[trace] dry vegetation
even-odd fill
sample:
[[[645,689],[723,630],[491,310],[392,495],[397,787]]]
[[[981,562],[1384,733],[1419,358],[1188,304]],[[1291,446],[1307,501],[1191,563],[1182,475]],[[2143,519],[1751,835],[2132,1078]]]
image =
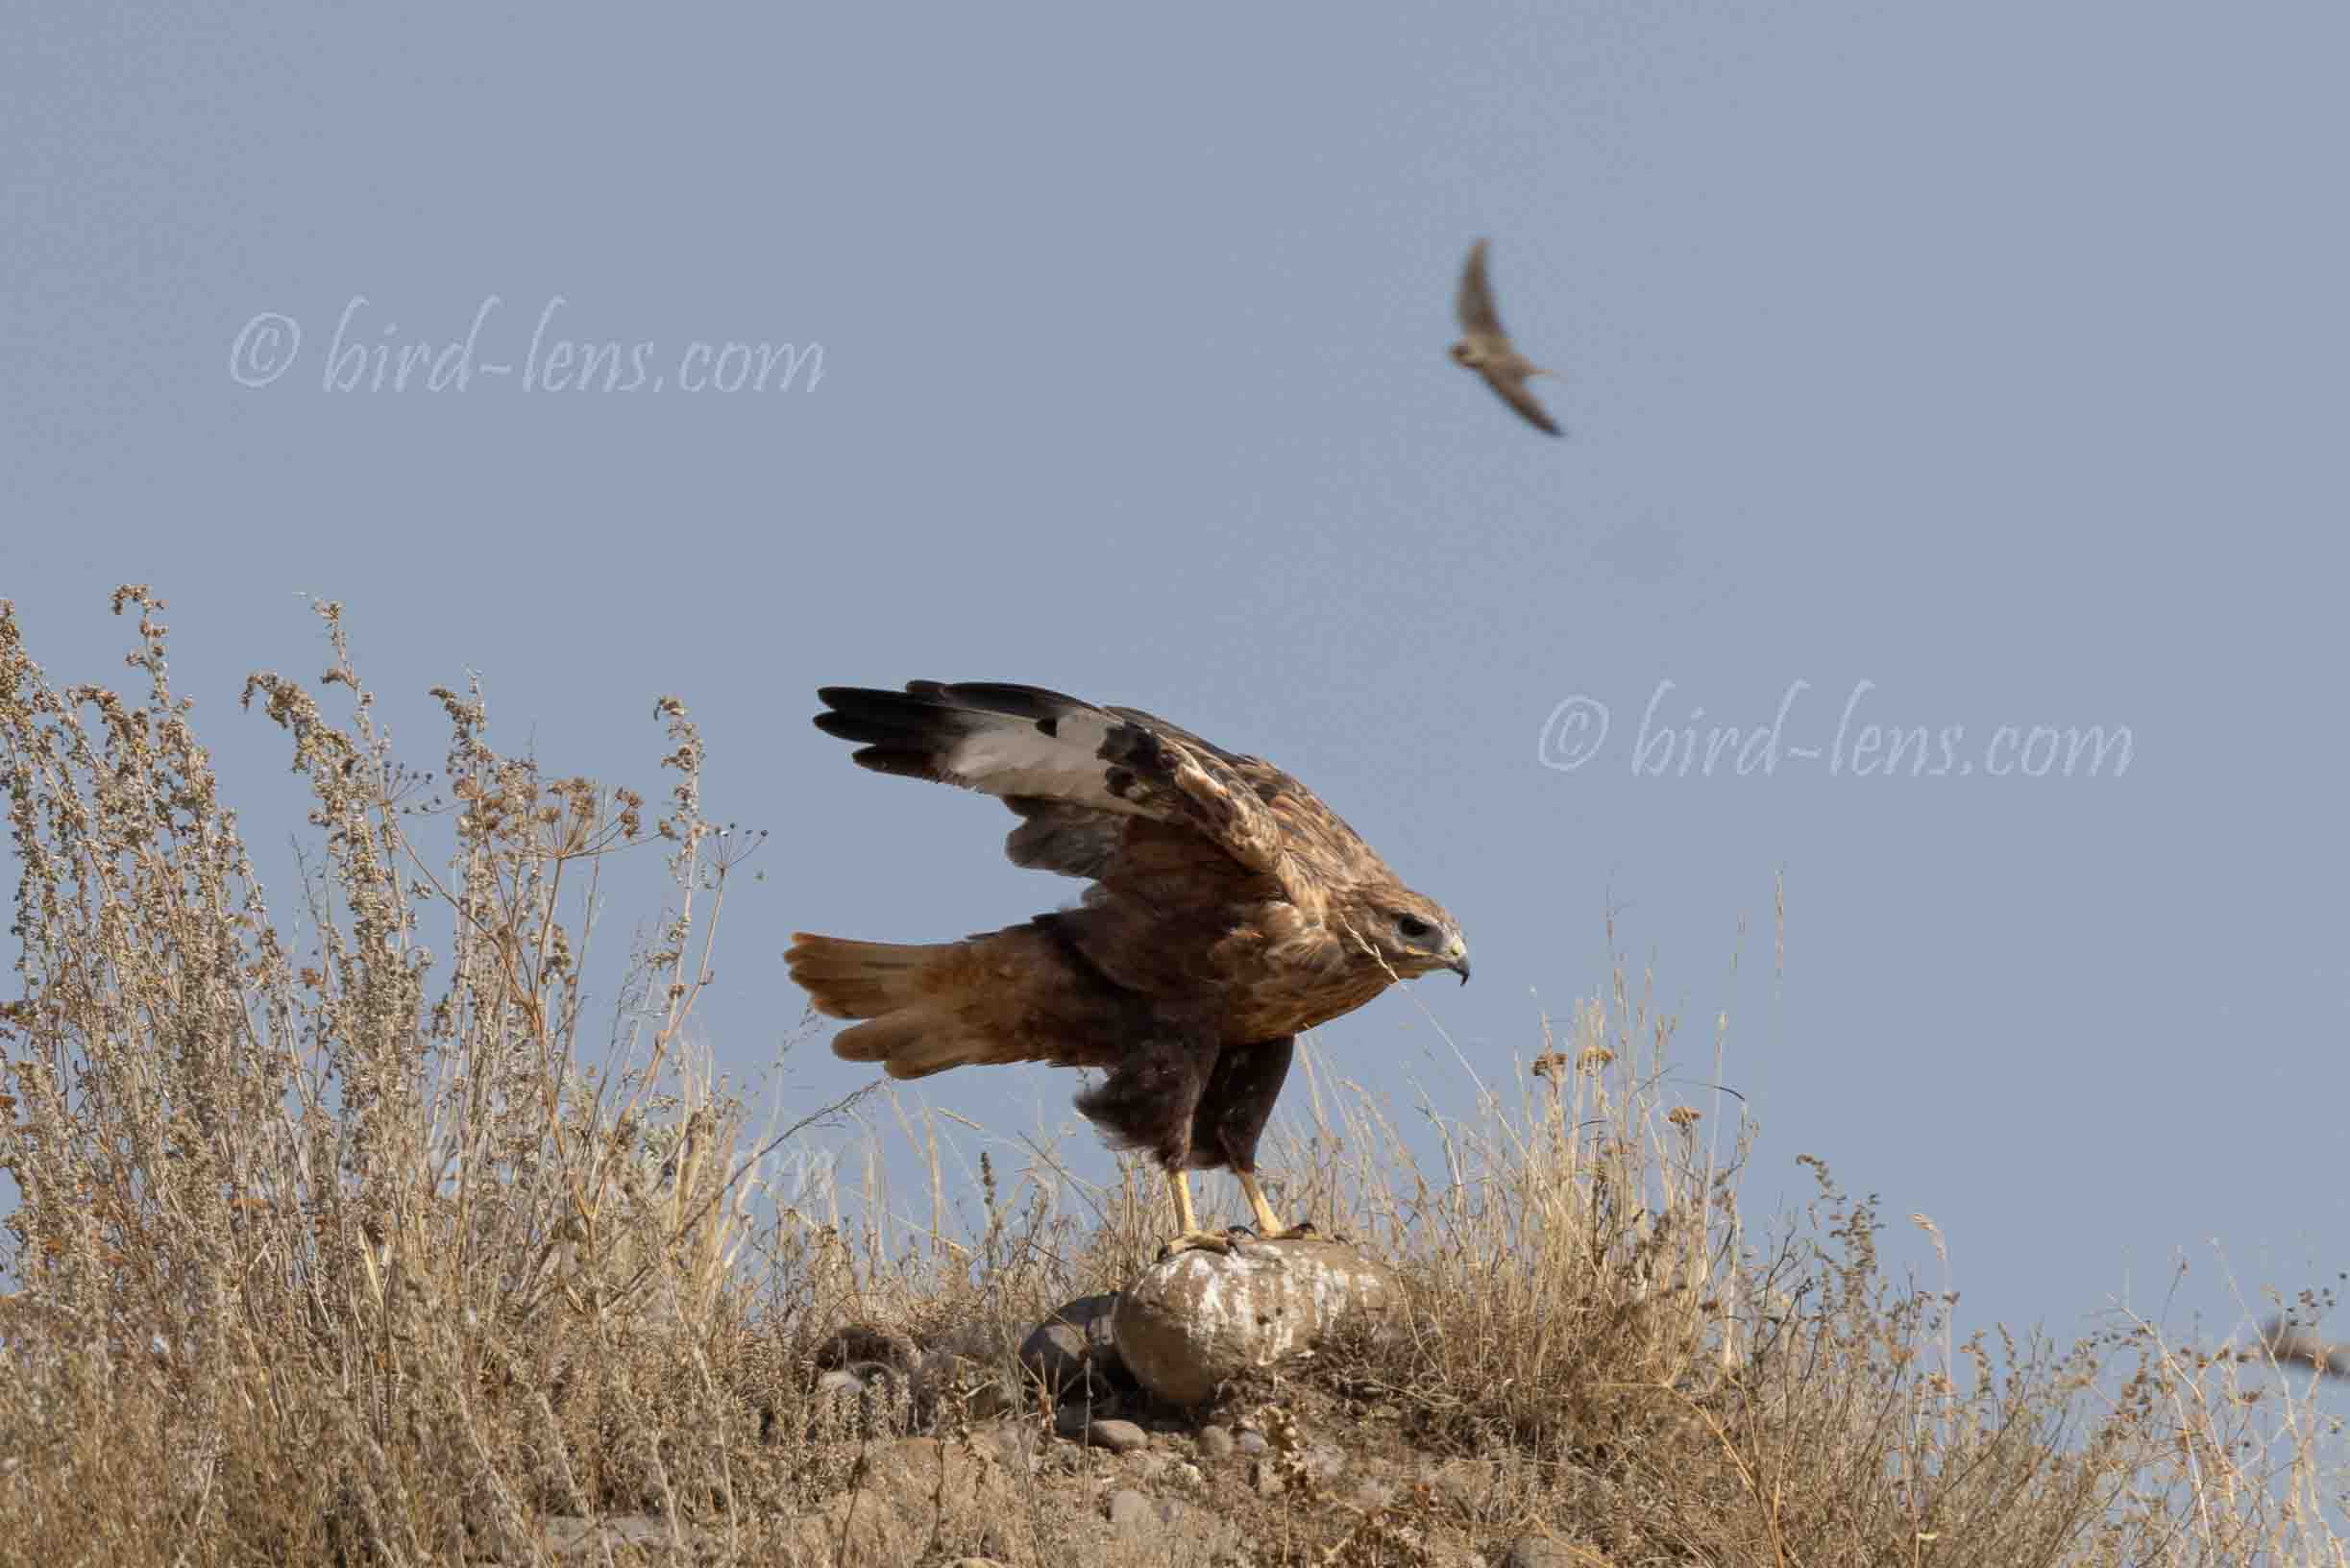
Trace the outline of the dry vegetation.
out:
[[[1671,1025],[1623,974],[1425,1164],[1358,1087],[1315,1077],[1310,1131],[1276,1151],[1287,1203],[1398,1262],[1412,1290],[1409,1333],[1333,1351],[1228,1403],[1276,1440],[1269,1461],[1165,1465],[1149,1484],[1239,1529],[1116,1533],[1100,1515],[1122,1460],[1040,1436],[1038,1466],[986,1459],[964,1391],[1014,1376],[1013,1348],[1052,1306],[1127,1279],[1168,1225],[1159,1182],[1134,1167],[1108,1190],[1078,1184],[1039,1149],[1017,1172],[983,1161],[982,1218],[966,1228],[944,1179],[926,1232],[883,1234],[884,1201],[815,1213],[764,1190],[781,1162],[838,1119],[812,1106],[796,1127],[759,1127],[685,1041],[743,843],[702,816],[699,738],[681,705],[662,703],[668,786],[658,806],[494,751],[477,692],[441,693],[453,737],[436,777],[404,768],[380,735],[330,605],[332,661],[322,685],[257,674],[245,698],[283,728],[312,800],[299,920],[263,907],[237,827],[166,674],[159,601],[133,588],[139,692],[48,685],[0,603],[0,723],[16,864],[20,993],[0,1008],[0,1162],[15,1187],[0,1254],[0,1559],[46,1564],[404,1564],[551,1558],[559,1516],[652,1514],[701,1560],[1359,1563],[1466,1562],[1530,1533],[1581,1564],[2338,1564],[2307,1381],[2167,1345],[2140,1326],[2077,1346],[1950,1340],[1946,1297],[1880,1271],[1876,1204],[1841,1195],[1823,1165],[1810,1211],[1752,1235],[1736,1208],[1742,1126],[1660,1088]],[[954,1386],[854,1420],[812,1398],[813,1370],[830,1335],[854,1323],[963,1352]],[[623,964],[593,940],[600,870],[617,851],[668,855],[671,899]],[[1301,1430],[1387,1483],[1343,1494],[1295,1458]]]

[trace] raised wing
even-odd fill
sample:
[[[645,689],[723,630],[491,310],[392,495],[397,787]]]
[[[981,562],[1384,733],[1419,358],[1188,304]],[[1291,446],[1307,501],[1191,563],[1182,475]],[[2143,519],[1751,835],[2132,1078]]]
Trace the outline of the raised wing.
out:
[[[1492,298],[1486,271],[1487,239],[1480,238],[1471,247],[1457,288],[1456,303],[1457,315],[1462,328],[1471,334],[1507,341]]]
[[[1245,870],[1288,884],[1305,870],[1292,864],[1290,830],[1284,814],[1261,796],[1260,783],[1292,780],[1256,759],[1237,756],[1137,710],[1102,708],[1044,688],[1009,684],[916,681],[902,692],[848,687],[822,687],[818,694],[830,709],[814,720],[825,733],[861,744],[852,760],[871,770],[964,786],[1004,798],[1024,820],[1006,844],[1014,862],[1085,877],[1101,877],[1123,843],[1121,819],[1143,819],[1191,833]]]

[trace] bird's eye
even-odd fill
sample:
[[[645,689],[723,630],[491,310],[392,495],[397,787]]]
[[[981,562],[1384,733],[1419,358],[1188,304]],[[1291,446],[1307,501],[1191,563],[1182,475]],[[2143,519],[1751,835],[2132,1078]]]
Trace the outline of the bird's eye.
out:
[[[1397,918],[1397,927],[1402,936],[1408,940],[1418,940],[1428,935],[1432,928],[1427,922],[1409,915],[1402,915]]]

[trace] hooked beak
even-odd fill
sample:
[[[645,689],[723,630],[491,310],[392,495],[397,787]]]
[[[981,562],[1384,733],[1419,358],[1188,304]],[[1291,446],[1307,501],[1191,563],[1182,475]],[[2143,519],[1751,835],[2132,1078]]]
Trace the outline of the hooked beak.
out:
[[[1447,968],[1460,976],[1461,983],[1465,986],[1470,977],[1471,967],[1465,943],[1457,937],[1447,949],[1448,957]]]

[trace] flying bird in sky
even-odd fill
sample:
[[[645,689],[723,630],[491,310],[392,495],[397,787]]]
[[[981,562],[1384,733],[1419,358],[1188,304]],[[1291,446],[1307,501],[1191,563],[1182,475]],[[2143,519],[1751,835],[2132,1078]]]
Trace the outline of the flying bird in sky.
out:
[[[1533,364],[1517,351],[1501,324],[1486,274],[1487,241],[1481,237],[1472,246],[1457,292],[1456,310],[1465,336],[1450,348],[1452,358],[1478,373],[1507,404],[1534,427],[1555,437],[1563,432],[1527,388],[1529,379],[1557,374]]]
[[[2303,1362],[2330,1376],[2350,1378],[2350,1344],[2326,1341],[2310,1330],[2277,1317],[2262,1327],[2261,1339],[2268,1354],[2278,1360]]]
[[[1036,1061],[1106,1072],[1075,1104],[1116,1146],[1146,1151],[1167,1171],[1179,1229],[1168,1249],[1229,1247],[1224,1236],[1200,1231],[1185,1172],[1225,1166],[1236,1174],[1261,1235],[1271,1240],[1306,1233],[1281,1224],[1256,1179],[1255,1153],[1290,1064],[1295,1035],[1362,1006],[1393,982],[1445,969],[1468,980],[1470,961],[1458,925],[1440,904],[1405,887],[1369,845],[1298,780],[1259,758],[1233,753],[1149,714],[1021,685],[916,681],[902,691],[822,687],[817,727],[860,747],[851,759],[873,771],[953,784],[998,796],[1021,820],[1005,845],[1013,863],[1089,880],[1079,906],[960,941],[908,946],[796,933],[786,962],[822,1015],[860,1021],[835,1038],[834,1053],[909,1080],[966,1065]]]

